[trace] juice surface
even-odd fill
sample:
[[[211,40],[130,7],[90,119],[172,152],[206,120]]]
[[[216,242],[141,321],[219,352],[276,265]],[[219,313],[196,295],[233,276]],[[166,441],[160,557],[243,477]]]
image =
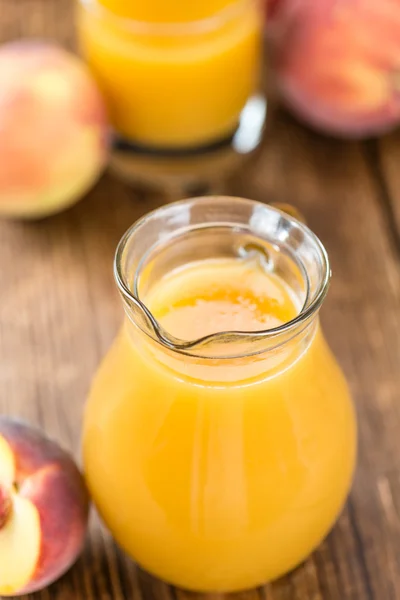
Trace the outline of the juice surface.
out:
[[[210,260],[172,273],[155,286],[145,300],[154,316],[168,332],[176,337],[187,340],[194,340],[214,333],[228,331],[257,331],[274,328],[294,318],[298,312],[294,300],[289,291],[276,276],[267,275],[256,262],[242,262],[232,259]]]
[[[237,3],[226,0],[210,0],[196,3],[158,0],[154,3],[145,1],[126,2],[121,0],[102,0],[111,13],[96,17],[82,5],[79,9],[78,20],[81,48],[106,98],[113,126],[121,135],[137,144],[156,147],[176,147],[197,146],[218,140],[233,132],[238,122],[239,116],[250,96],[257,91],[260,68],[262,20],[258,6],[251,1],[234,16],[219,20],[211,28],[192,24],[188,30],[152,29],[151,23],[186,23],[192,19],[212,17],[222,8]],[[146,20],[148,25],[135,26],[115,21],[115,13]]]
[[[181,23],[205,19],[236,3],[231,0],[191,0],[183,2],[182,0],[152,0],[151,2],[143,0],[100,0],[100,4],[109,10],[122,17],[142,21],[153,23]]]
[[[307,333],[262,356],[239,359],[197,359],[166,352],[131,325],[126,323],[95,379],[85,414],[84,457],[88,485],[99,511],[116,539],[144,568],[163,579],[189,589],[205,591],[230,591],[248,588],[278,577],[305,559],[327,533],[339,513],[350,486],[355,456],[355,421],[346,383],[315,321]],[[199,262],[163,277],[143,299],[169,333],[189,340],[221,330],[260,330],[288,322],[299,310],[289,288],[276,276],[270,275],[257,265],[231,259]]]

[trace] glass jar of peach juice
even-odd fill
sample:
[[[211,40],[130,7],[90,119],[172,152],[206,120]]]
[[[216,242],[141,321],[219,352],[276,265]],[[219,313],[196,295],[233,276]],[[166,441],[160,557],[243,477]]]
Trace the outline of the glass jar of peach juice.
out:
[[[252,587],[280,576],[303,561],[328,533],[344,504],[351,483],[356,453],[356,424],[347,384],[324,338],[317,315],[328,290],[330,271],[327,254],[317,237],[302,223],[269,206],[239,198],[209,197],[178,202],[159,209],[140,220],[124,236],[116,253],[115,274],[126,312],[126,321],[94,380],[85,413],[84,434],[84,461],[88,484],[100,514],[119,544],[145,569],[168,582],[196,591],[233,591]]]
[[[153,179],[164,174],[186,176],[191,173],[193,177],[207,165],[217,171],[228,161],[229,154],[247,153],[258,144],[265,114],[265,105],[259,92],[264,16],[260,0],[78,0],[78,29],[81,50],[104,93],[115,134],[116,144],[112,163],[124,176],[140,179]]]

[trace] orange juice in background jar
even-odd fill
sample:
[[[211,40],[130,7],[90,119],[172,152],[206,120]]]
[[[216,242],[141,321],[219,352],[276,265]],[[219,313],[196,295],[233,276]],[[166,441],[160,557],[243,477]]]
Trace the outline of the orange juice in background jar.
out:
[[[328,258],[319,240],[301,223],[271,207],[247,200],[214,197],[185,201],[161,208],[137,223],[123,238],[116,257],[116,276],[126,310],[126,321],[94,380],[85,415],[84,434],[84,462],[88,484],[100,514],[120,545],[148,571],[173,584],[198,591],[234,591],[252,587],[280,576],[304,560],[330,530],[347,497],[355,464],[356,428],[352,404],[346,382],[325,341],[319,325],[318,312],[326,294],[330,276]]]
[[[80,0],[78,11],[78,25],[81,50],[97,79],[107,101],[113,126],[122,147],[141,157],[145,155],[168,158],[203,155],[225,146],[232,149],[232,140],[240,125],[244,127],[243,115],[254,109],[259,117],[250,114],[247,121],[248,135],[254,138],[254,129],[261,128],[265,109],[263,103],[252,104],[251,100],[259,92],[262,51],[262,34],[263,20],[258,0],[212,0],[192,2],[173,0],[150,2],[141,0]],[[259,142],[259,131],[255,142],[247,142],[238,149],[245,153]]]

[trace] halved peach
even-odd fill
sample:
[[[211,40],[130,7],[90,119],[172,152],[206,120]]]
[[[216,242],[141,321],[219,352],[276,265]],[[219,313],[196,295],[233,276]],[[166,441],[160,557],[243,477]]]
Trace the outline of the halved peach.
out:
[[[75,561],[81,551],[87,528],[89,502],[87,490],[82,476],[70,455],[36,429],[22,422],[1,417],[0,422],[0,596],[25,594],[41,589],[61,576]]]

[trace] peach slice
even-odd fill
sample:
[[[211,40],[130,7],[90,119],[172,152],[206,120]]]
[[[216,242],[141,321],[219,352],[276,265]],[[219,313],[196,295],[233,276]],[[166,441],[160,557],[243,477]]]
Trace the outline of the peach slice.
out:
[[[81,474],[70,455],[36,429],[22,422],[0,417],[0,596],[25,594],[41,589],[61,576],[75,561],[82,548],[87,527],[89,501],[87,491]]]

